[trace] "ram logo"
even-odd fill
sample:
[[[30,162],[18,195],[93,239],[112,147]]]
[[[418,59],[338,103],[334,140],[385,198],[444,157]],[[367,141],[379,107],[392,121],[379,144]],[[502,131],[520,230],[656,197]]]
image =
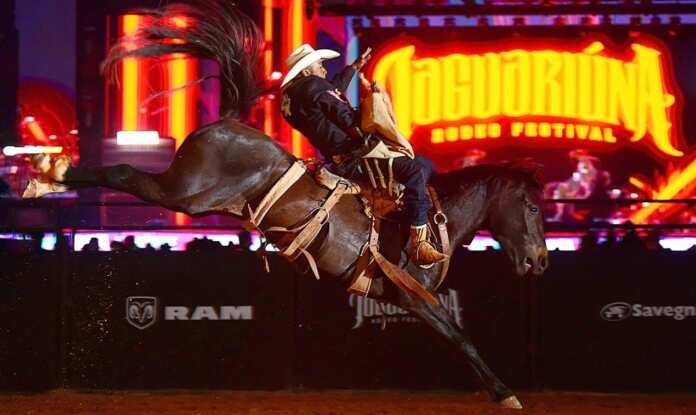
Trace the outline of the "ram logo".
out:
[[[623,302],[617,302],[608,304],[603,307],[600,312],[600,315],[603,320],[613,322],[623,321],[631,316],[631,305],[627,303]]]
[[[129,324],[141,330],[145,329],[153,325],[157,319],[157,297],[133,296],[126,299],[126,318]]]

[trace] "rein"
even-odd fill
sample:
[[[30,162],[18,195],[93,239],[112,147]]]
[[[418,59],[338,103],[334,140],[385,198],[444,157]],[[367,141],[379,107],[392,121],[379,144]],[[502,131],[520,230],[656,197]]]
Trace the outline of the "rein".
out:
[[[444,281],[448,271],[450,264],[451,257],[449,236],[447,229],[448,218],[443,211],[440,201],[435,188],[431,186],[427,186],[427,189],[431,197],[432,202],[436,212],[433,216],[433,222],[437,225],[443,251],[447,256],[442,266],[438,282],[433,287],[432,291],[436,291]]]

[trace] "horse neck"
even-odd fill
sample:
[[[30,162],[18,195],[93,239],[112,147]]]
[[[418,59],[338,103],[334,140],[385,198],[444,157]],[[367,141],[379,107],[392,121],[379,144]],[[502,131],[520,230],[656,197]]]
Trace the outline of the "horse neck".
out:
[[[456,247],[464,243],[468,243],[468,239],[472,238],[477,230],[481,228],[487,218],[490,205],[490,193],[488,183],[479,180],[469,183],[463,184],[458,191],[441,196],[442,209],[448,218],[448,226],[450,233],[450,241],[452,246]],[[437,192],[437,185],[435,189]]]

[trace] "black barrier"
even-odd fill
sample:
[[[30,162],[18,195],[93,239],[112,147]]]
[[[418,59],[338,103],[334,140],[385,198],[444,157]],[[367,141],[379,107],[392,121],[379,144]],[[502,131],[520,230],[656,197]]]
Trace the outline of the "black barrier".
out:
[[[71,370],[68,384],[77,387],[120,388],[228,388],[277,389],[289,385],[293,350],[293,281],[287,267],[280,261],[273,260],[273,276],[265,275],[256,256],[229,253],[154,253],[117,255],[83,254],[74,256],[75,265],[80,264],[80,269],[71,280],[71,327],[68,366]]]
[[[298,377],[303,385],[315,388],[325,387],[438,389],[447,388],[470,389],[479,387],[475,375],[465,362],[463,353],[412,315],[394,306],[387,306],[383,309],[373,300],[349,295],[332,281],[317,282],[306,276],[299,279],[298,314],[300,328],[298,336]],[[460,325],[471,335],[482,356],[498,375],[511,385],[527,387],[529,370],[526,346],[526,307],[522,280],[512,276],[510,270],[498,254],[473,257],[462,252],[454,256],[449,279],[439,294],[441,302]],[[382,315],[387,319],[386,329],[381,331]]]
[[[460,351],[414,317],[391,305],[383,309],[372,300],[349,295],[334,281],[295,274],[284,260],[271,256],[271,274],[266,274],[256,256],[228,251],[213,252],[29,254],[0,257],[0,389],[30,390],[60,387],[93,388],[208,388],[277,389],[287,387],[338,388],[480,389],[476,379]],[[514,388],[550,387],[555,389],[626,390],[694,390],[696,331],[696,256],[688,253],[600,250],[587,252],[551,253],[551,266],[543,277],[516,277],[501,252],[459,252],[453,257],[450,275],[440,291],[441,301],[470,336],[483,358],[504,382]],[[387,320],[386,330],[380,330],[383,311]]]
[[[18,255],[0,254],[0,389],[9,390],[37,390],[53,388],[59,386],[59,369],[62,365],[61,352],[61,313],[60,306],[62,291],[61,282],[64,268],[62,264],[63,258],[53,254],[30,254]]]
[[[627,390],[696,390],[696,358],[696,255],[685,253],[615,250],[555,254],[551,266],[542,280],[540,316],[541,335],[540,364],[541,376],[546,387],[562,389],[584,389],[608,391]]]

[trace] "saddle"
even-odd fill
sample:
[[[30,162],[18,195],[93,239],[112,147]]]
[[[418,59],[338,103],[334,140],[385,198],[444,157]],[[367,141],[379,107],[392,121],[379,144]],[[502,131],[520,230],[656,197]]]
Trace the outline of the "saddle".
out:
[[[318,168],[314,179],[331,191],[322,204],[306,222],[294,228],[277,227],[261,228],[262,220],[275,203],[302,176],[307,172],[305,161],[297,160],[271,188],[254,210],[247,204],[247,227],[255,228],[263,233],[278,232],[293,234],[294,238],[281,246],[280,254],[293,261],[304,255],[316,278],[319,279],[318,267],[312,255],[307,249],[316,238],[329,218],[329,213],[342,196],[347,194],[360,196],[365,207],[364,212],[371,219],[370,236],[363,247],[348,291],[361,295],[368,295],[377,267],[394,283],[402,289],[415,295],[434,305],[439,304],[438,299],[403,269],[386,259],[379,250],[379,236],[380,220],[391,212],[399,208],[400,195],[404,192],[386,192],[387,198],[380,189],[371,188],[367,185],[357,183],[336,175],[323,168]],[[434,193],[431,188],[431,195],[437,213],[443,220],[437,223],[443,248],[449,251],[449,241],[446,226],[446,218]],[[444,279],[448,266],[448,261],[442,266],[440,282]],[[265,249],[259,249],[262,256]]]

